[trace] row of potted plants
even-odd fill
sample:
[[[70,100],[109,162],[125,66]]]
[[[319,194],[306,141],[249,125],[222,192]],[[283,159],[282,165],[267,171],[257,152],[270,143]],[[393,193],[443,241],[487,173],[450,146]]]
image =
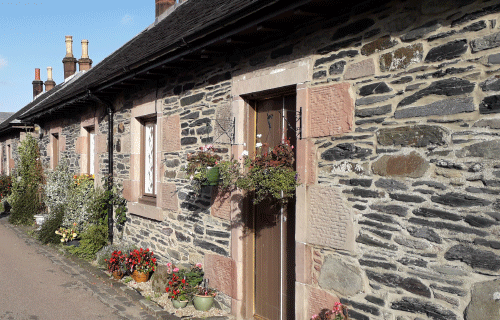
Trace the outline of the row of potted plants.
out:
[[[255,155],[251,156],[245,150],[240,159],[244,162],[245,171],[237,160],[222,160],[221,156],[217,154],[219,150],[210,145],[202,146],[200,151],[194,154],[188,154],[186,170],[196,189],[200,189],[204,185],[219,185],[222,189],[229,190],[233,188],[238,188],[254,193],[254,205],[267,198],[271,197],[284,204],[295,194],[295,189],[299,185],[297,173],[294,168],[295,159],[293,147],[287,139],[273,148],[269,148],[268,144],[257,143]]]
[[[129,252],[127,256],[120,251],[113,251],[110,258],[105,260],[107,264],[108,271],[112,273],[113,277],[120,280],[128,272],[136,282],[144,282],[148,280],[151,273],[156,270],[157,260],[154,256],[154,252],[148,249],[139,248]]]
[[[196,310],[207,311],[212,307],[216,291],[208,286],[208,279],[204,279],[204,273],[201,264],[197,264],[190,269],[182,269],[176,268],[173,264],[167,263],[167,275],[168,283],[165,289],[175,308],[184,308],[191,300]],[[130,274],[133,279],[137,282],[144,282],[148,280],[151,273],[155,271],[157,266],[157,260],[151,250],[140,248],[125,254],[120,251],[113,251],[110,258],[105,260],[107,264],[107,268],[112,274],[115,279],[120,279],[126,274]]]

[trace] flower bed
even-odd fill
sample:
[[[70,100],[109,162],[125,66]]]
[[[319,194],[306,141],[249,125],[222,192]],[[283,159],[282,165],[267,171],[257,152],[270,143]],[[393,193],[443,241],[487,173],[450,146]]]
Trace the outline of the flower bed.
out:
[[[231,320],[235,319],[235,317],[224,311],[220,309],[213,307],[208,311],[197,311],[192,304],[188,304],[188,306],[184,308],[180,309],[175,309],[173,306],[168,294],[167,293],[159,294],[154,292],[152,288],[152,281],[150,280],[146,282],[141,283],[137,283],[129,278],[131,277],[127,277],[120,280],[123,283],[132,288],[136,290],[143,296],[147,299],[156,302],[160,306],[166,311],[179,317],[187,317],[200,318],[220,316],[224,316]]]

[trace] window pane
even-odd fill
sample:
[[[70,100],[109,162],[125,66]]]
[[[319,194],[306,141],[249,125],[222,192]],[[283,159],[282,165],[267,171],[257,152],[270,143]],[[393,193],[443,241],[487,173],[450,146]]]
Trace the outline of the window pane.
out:
[[[89,134],[89,140],[90,138],[89,145],[89,173],[90,175],[94,175],[95,173],[94,169],[95,151],[95,131],[91,131]]]
[[[145,125],[145,162],[144,160],[145,166],[145,183],[144,188],[146,194],[153,194],[155,190],[154,189],[154,160],[155,156],[154,153],[156,124],[150,123]]]

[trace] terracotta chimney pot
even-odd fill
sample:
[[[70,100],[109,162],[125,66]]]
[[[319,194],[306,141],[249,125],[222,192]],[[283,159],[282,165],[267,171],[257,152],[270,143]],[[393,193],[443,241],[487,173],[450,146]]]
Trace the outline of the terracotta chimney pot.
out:
[[[168,9],[174,5],[176,1],[174,0],[155,0],[155,19],[156,19],[163,13]]]
[[[65,37],[66,49],[66,55],[62,61],[64,66],[64,79],[65,79],[72,75],[76,72],[76,64],[77,62],[76,58],[74,58],[72,50],[72,36],[67,36]]]
[[[35,79],[32,83],[33,87],[33,99],[39,94],[43,92],[43,81],[40,80],[40,70],[41,69],[37,68],[35,70]]]
[[[78,60],[79,67],[79,71],[88,70],[92,67],[92,61],[89,57],[88,52],[88,45],[89,41],[84,39],[84,40],[81,41],[82,47],[82,55],[81,59]]]
[[[53,82],[52,75],[52,67],[47,67],[47,79],[45,82],[45,90],[46,92],[51,90],[52,89],[53,89],[56,84],[54,80]]]

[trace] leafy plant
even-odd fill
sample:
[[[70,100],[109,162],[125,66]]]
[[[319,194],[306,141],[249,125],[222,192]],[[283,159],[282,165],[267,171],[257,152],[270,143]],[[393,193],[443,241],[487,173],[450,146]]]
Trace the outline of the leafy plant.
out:
[[[255,158],[245,157],[245,165],[248,169],[247,174],[239,177],[236,183],[237,187],[249,191],[255,192],[255,196],[253,202],[257,204],[268,197],[272,197],[281,203],[286,204],[290,198],[294,196],[296,188],[299,184],[297,180],[298,175],[293,166],[295,161],[292,147],[287,140],[270,149],[266,144],[262,145],[259,142]]]
[[[60,235],[61,237],[60,241],[64,243],[75,239],[77,237],[76,224],[76,222],[73,228],[68,228],[60,227],[57,231],[56,229],[55,234]]]
[[[12,182],[12,193],[9,199],[12,206],[12,213],[8,221],[14,224],[19,224],[28,225],[32,223],[34,215],[40,212],[43,208],[43,204],[41,200],[41,185],[43,181],[43,173],[38,144],[31,134],[26,134],[26,138],[21,141],[18,149],[19,155],[19,159]]]
[[[129,252],[138,248],[135,245],[126,243],[122,243],[114,244],[116,243],[108,245],[107,245],[97,252],[96,257],[96,261],[99,266],[103,268],[107,268],[107,264],[106,259],[110,257],[114,250],[115,251]]]
[[[165,290],[169,297],[174,300],[184,301],[189,300],[191,296],[193,291],[193,287],[187,282],[185,277],[174,272],[172,273],[167,286]]]
[[[126,268],[125,263],[127,256],[121,252],[123,251],[113,251],[110,258],[106,260],[107,264],[107,268],[109,272],[115,272],[120,271],[124,272]]]
[[[70,247],[69,250],[71,253],[76,255],[84,259],[89,260],[94,260],[97,252],[106,245],[108,238],[108,229],[107,224],[100,224],[96,225],[90,225],[86,231],[81,234],[81,239],[79,247]]]
[[[0,200],[7,197],[11,194],[12,190],[12,179],[10,175],[0,175]]]
[[[130,252],[126,260],[127,269],[131,272],[136,271],[143,273],[149,273],[156,270],[157,260],[154,256],[154,252],[148,249],[150,248],[145,249],[141,248],[138,250],[134,250]]]
[[[60,237],[54,233],[56,230],[61,227],[62,221],[64,216],[65,208],[64,204],[59,206],[55,208],[43,224],[38,234],[38,238],[43,244],[51,243],[55,244],[60,243]]]
[[[90,195],[94,188],[94,181],[92,177],[88,175],[79,175],[81,176],[73,175],[72,181],[68,195],[67,201],[67,210],[62,225],[68,228],[75,227],[80,232],[84,231],[88,228],[89,218],[88,202]]]

